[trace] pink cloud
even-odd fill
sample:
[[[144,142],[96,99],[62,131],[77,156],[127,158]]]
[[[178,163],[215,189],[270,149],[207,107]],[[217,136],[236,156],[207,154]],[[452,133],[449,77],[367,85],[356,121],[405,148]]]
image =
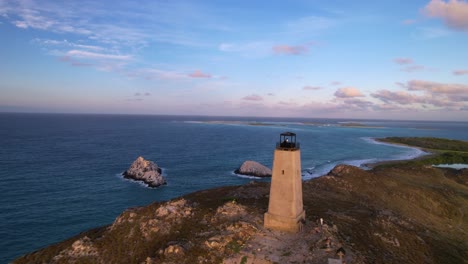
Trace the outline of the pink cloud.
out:
[[[447,84],[418,80],[412,80],[408,82],[406,86],[408,90],[413,91],[424,91],[429,93],[452,94],[468,94],[468,85],[460,84]]]
[[[323,87],[317,86],[305,86],[304,85],[303,90],[318,90],[323,89]]]
[[[342,102],[345,109],[360,110],[365,110],[370,109],[374,107],[374,105],[373,103],[369,101],[363,100],[356,98],[350,98],[348,99],[347,99]]]
[[[406,65],[411,64],[414,62],[411,58],[395,58],[393,61],[398,64],[402,65]]]
[[[422,65],[411,65],[401,69],[401,71],[409,72],[409,73],[413,72],[422,71],[426,69],[426,67]]]
[[[210,78],[213,77],[209,74],[203,73],[202,71],[198,70],[195,71],[189,74],[189,77],[196,78]]]
[[[457,30],[468,31],[468,2],[456,0],[451,0],[447,2],[440,0],[433,0],[427,5],[426,5],[422,11],[426,16],[434,18],[440,18],[444,23],[448,27]]]
[[[242,98],[243,100],[254,101],[262,101],[263,99],[260,95],[254,94],[250,95],[249,95]]]
[[[456,75],[468,75],[468,70],[457,70],[453,71],[453,74]]]
[[[406,19],[401,22],[406,25],[410,25],[416,23],[416,20],[414,19]]]
[[[351,87],[345,87],[337,90],[334,95],[339,98],[347,98],[360,97],[364,97],[364,96],[357,88]]]
[[[372,97],[379,99],[386,103],[397,103],[403,105],[411,104],[416,103],[423,103],[424,101],[422,98],[418,97],[407,92],[402,91],[392,92],[394,91],[384,90],[380,90],[375,93],[371,94]]]
[[[94,64],[90,63],[88,63],[77,61],[68,56],[64,56],[59,58],[60,61],[69,63],[71,66],[78,67],[86,67],[95,66]]]
[[[308,47],[304,46],[296,46],[282,45],[272,46],[273,51],[275,54],[284,55],[299,55],[306,54],[308,51]]]

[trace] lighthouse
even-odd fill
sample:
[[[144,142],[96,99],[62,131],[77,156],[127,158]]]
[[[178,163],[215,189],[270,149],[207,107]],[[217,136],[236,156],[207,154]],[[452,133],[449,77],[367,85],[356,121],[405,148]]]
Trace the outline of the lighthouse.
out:
[[[305,219],[305,212],[303,208],[301,168],[300,151],[300,145],[296,140],[296,134],[291,132],[280,133],[280,141],[276,144],[276,148],[274,152],[274,157],[270,190],[268,211],[264,216],[264,226],[272,229],[291,232],[297,232],[301,230]]]

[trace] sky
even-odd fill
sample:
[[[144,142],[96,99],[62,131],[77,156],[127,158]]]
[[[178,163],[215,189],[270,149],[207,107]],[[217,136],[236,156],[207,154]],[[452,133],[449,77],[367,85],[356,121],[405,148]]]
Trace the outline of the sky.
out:
[[[0,0],[0,112],[81,113],[181,115],[298,117],[325,118],[427,120],[468,121],[468,2],[464,0],[356,1],[343,0],[239,1],[172,0],[162,1],[100,1]]]

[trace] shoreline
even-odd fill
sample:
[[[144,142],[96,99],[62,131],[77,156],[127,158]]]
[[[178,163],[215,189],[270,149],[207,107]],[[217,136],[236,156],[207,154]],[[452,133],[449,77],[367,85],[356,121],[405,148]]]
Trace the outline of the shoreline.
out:
[[[421,263],[428,261],[435,263],[459,263],[468,256],[463,251],[463,243],[468,235],[466,218],[467,186],[464,180],[468,175],[468,170],[446,174],[420,163],[410,169],[403,165],[395,164],[395,166],[369,171],[353,166],[339,165],[326,175],[302,182],[304,210],[308,212],[303,232],[292,234],[266,229],[262,221],[268,202],[270,187],[269,183],[255,181],[237,186],[227,186],[197,191],[163,202],[156,202],[145,206],[130,208],[122,212],[112,224],[83,232],[76,236],[19,257],[13,262],[18,264],[38,262],[52,263],[54,259],[66,262],[82,260],[99,263],[128,263],[136,260],[140,263],[289,263],[298,262],[324,263],[331,258],[336,258],[335,252],[340,248],[345,248],[347,256],[346,260],[353,263],[371,263],[381,259],[388,262]],[[398,163],[402,160],[380,162]],[[439,184],[445,188],[433,188]],[[413,159],[424,159],[426,155]],[[462,193],[458,196],[446,194]],[[424,180],[426,184],[416,184]]]
[[[435,153],[421,147],[417,147],[403,144],[399,143],[391,143],[383,141],[382,141],[378,138],[368,138],[370,142],[374,144],[378,144],[396,147],[407,148],[407,149],[418,150],[418,151],[419,152],[414,155],[407,158],[399,159],[391,159],[374,162],[361,164],[363,165],[360,166],[370,169],[372,169],[378,166],[383,165],[394,164],[399,163],[404,161],[417,160],[421,160],[436,155]]]

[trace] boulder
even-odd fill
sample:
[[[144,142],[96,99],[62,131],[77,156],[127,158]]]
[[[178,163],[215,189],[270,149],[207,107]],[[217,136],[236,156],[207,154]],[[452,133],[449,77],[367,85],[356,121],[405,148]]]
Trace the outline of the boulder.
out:
[[[138,181],[142,181],[148,185],[148,186],[154,188],[166,184],[164,177],[160,174],[162,173],[161,168],[158,167],[154,162],[146,160],[140,156],[133,162],[129,169],[124,172],[123,175],[125,178],[132,179]]]
[[[257,162],[253,161],[245,161],[240,168],[235,171],[236,174],[246,175],[258,177],[271,177],[272,173],[271,169]]]

